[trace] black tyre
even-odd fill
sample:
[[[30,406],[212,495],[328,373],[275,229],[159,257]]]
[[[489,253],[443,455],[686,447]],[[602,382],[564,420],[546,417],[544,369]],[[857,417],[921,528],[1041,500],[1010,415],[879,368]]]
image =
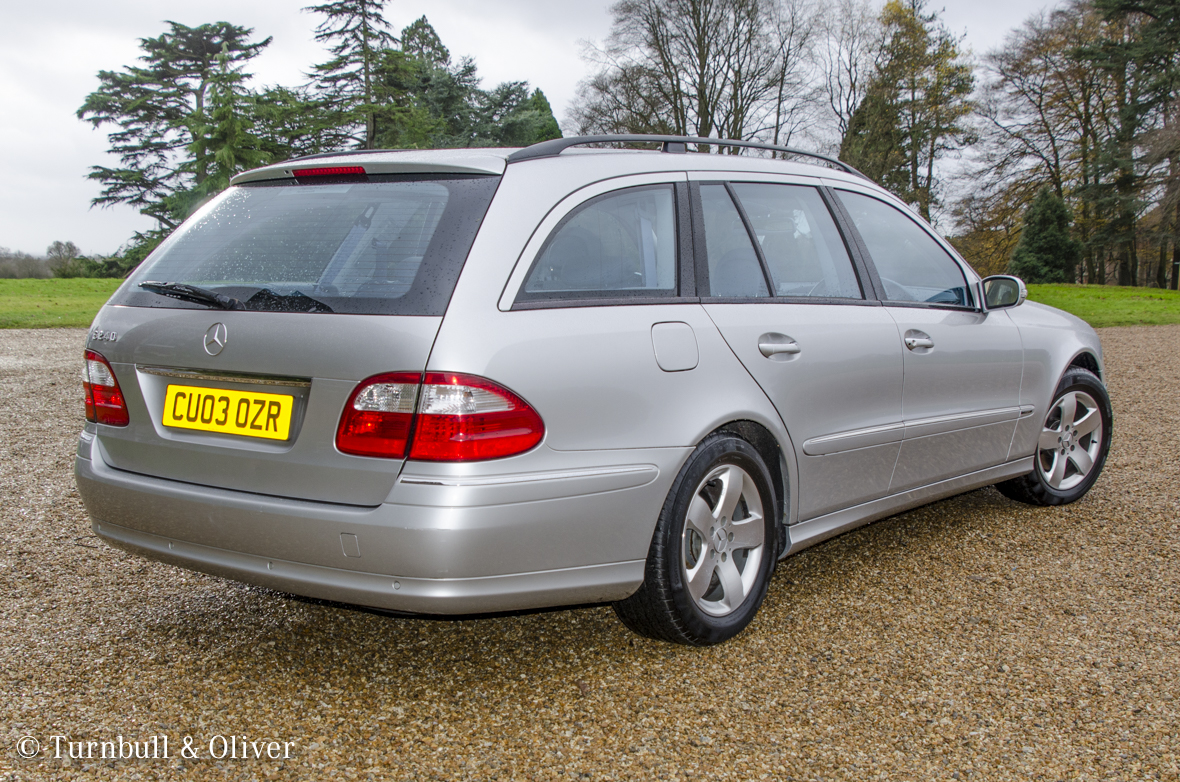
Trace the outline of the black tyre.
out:
[[[1033,505],[1053,506],[1071,503],[1085,495],[1100,475],[1110,447],[1113,416],[1110,401],[1105,387],[1099,378],[1085,368],[1071,367],[1066,371],[1059,384],[1043,425],[1036,452],[1034,470],[1029,474],[997,484],[996,488],[1008,498]]]
[[[652,638],[691,645],[709,645],[723,642],[741,632],[751,621],[763,601],[776,562],[778,514],[769,471],[757,451],[744,440],[726,432],[709,436],[692,454],[674,482],[657,523],[647,559],[644,583],[635,594],[613,605],[621,621],[633,631]]]

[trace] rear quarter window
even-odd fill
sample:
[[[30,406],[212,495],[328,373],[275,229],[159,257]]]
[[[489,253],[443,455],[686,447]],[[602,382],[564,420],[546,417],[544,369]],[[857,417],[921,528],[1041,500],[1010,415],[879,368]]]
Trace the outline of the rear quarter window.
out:
[[[599,196],[579,206],[564,219],[547,239],[529,272],[517,298],[518,302],[571,299],[675,296],[677,291],[677,204],[672,184],[628,188]]]

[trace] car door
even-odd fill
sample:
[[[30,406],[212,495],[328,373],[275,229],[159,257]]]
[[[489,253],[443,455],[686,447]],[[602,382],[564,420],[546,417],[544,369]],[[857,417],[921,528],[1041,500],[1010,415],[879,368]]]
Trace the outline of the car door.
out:
[[[774,404],[791,436],[798,467],[798,522],[886,495],[904,431],[901,422],[902,362],[895,324],[879,303],[868,297],[819,187],[779,181],[703,182],[693,185],[697,200],[694,244],[698,249],[697,280],[704,307],[735,354]]]
[[[841,189],[836,192],[872,264],[887,313],[895,320],[902,349],[904,375],[902,406],[905,428],[901,450],[890,488],[891,494],[993,466],[1005,462],[1019,414],[1019,395],[1024,354],[1018,329],[1004,311],[988,312],[979,307],[964,271],[946,249],[914,219],[898,208],[868,194]]]

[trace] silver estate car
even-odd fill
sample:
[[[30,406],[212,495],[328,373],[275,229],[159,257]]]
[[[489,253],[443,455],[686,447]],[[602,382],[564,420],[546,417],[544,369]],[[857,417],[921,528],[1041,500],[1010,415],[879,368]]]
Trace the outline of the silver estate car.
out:
[[[725,641],[752,621],[778,559],[853,528],[940,498],[992,484],[1011,499],[1042,505],[1068,504],[1085,494],[1101,472],[1113,430],[1099,341],[1093,329],[1071,315],[1030,302],[1016,277],[979,278],[948,243],[888,192],[833,158],[745,142],[706,142],[780,152],[773,156],[684,153],[697,140],[673,137],[582,137],[550,141],[519,150],[363,151],[295,160],[247,172],[190,218],[127,279],[95,319],[85,351],[86,424],[77,449],[76,481],[97,534],[113,545],[153,559],[289,593],[399,612],[462,614],[610,602],[627,627],[654,638],[699,645]],[[652,150],[589,149],[594,142],[660,143]]]

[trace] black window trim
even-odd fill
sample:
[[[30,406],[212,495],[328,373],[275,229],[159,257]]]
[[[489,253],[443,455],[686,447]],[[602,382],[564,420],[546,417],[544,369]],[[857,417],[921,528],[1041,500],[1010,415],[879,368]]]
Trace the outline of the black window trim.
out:
[[[966,312],[982,312],[980,305],[975,300],[974,286],[959,261],[943,245],[939,238],[917,221],[911,218],[895,205],[871,193],[837,187],[829,189],[833,200],[838,204],[844,217],[846,229],[864,256],[866,264],[871,270],[872,279],[878,291],[878,297],[884,306],[910,308],[948,310]],[[917,227],[934,241],[958,269],[965,283],[964,287],[973,303],[968,305],[960,305],[936,302],[902,301],[889,300],[885,293],[883,284],[869,250],[839,195],[840,190],[874,199],[898,212],[903,218],[908,219]]]
[[[700,302],[695,295],[695,281],[689,276],[686,292],[686,271],[691,265],[684,260],[692,256],[692,233],[687,224],[690,219],[686,183],[681,181],[638,184],[622,187],[599,194],[579,203],[563,216],[555,227],[551,230],[531,262],[521,282],[509,311],[583,307],[689,303]],[[578,291],[531,293],[525,292],[525,287],[536,266],[553,240],[568,222],[592,204],[628,191],[671,187],[673,193],[676,242],[675,285],[669,293],[664,295],[653,295],[646,289],[636,290],[632,293],[621,291],[606,291],[603,295],[588,296],[589,291]]]
[[[865,262],[858,249],[854,249],[850,236],[843,228],[843,219],[833,208],[832,199],[825,186],[799,183],[756,180],[710,180],[690,180],[689,185],[692,202],[694,247],[696,254],[697,290],[703,303],[746,303],[883,306],[885,302],[879,294],[874,271]],[[851,260],[855,277],[862,292],[863,298],[782,296],[738,297],[721,297],[708,295],[708,264],[703,225],[703,205],[700,194],[701,184],[722,184],[738,211],[759,261],[770,292],[775,290],[768,267],[745,209],[732,187],[732,183],[771,184],[813,188],[818,190],[831,215]],[[866,281],[874,283],[866,286]]]

